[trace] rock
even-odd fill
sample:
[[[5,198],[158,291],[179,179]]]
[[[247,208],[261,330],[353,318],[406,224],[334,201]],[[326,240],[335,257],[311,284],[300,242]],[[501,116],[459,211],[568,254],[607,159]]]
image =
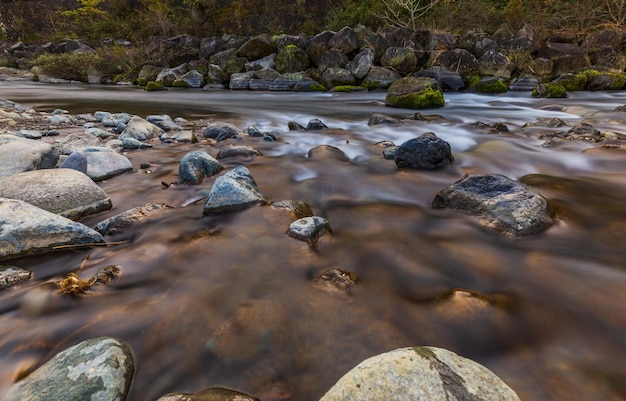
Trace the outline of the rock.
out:
[[[118,139],[122,140],[128,138],[132,138],[141,141],[160,137],[164,132],[162,129],[138,116],[133,116],[127,123],[126,127]]]
[[[493,51],[488,51],[477,60],[479,66],[480,74],[484,76],[493,76],[507,80],[509,80],[514,69],[514,65],[506,56],[501,53]]]
[[[520,77],[512,79],[509,90],[514,91],[532,91],[539,83],[537,79],[533,77]]]
[[[64,138],[59,141],[59,147],[62,155],[68,155],[76,151],[83,151],[90,147],[96,147],[102,145],[102,141],[97,137],[88,133],[84,132],[74,133],[68,135]]]
[[[218,66],[221,71],[226,71],[229,65],[233,63],[237,57],[237,48],[230,48],[214,54],[209,57],[209,63]]]
[[[436,169],[444,167],[450,164],[454,159],[450,146],[447,142],[439,138],[434,133],[430,132],[421,135],[420,137],[409,140],[400,145],[396,152],[395,158],[395,162],[398,168],[425,169]]]
[[[355,273],[345,271],[338,269],[332,269],[323,272],[317,277],[312,280],[313,287],[332,295],[348,298],[352,296],[352,290],[356,285],[357,277]]]
[[[343,68],[349,63],[349,59],[347,57],[344,53],[337,49],[331,49],[326,51],[322,54],[318,63],[317,64],[319,70],[322,74],[327,68]]]
[[[224,50],[222,41],[220,39],[213,37],[204,37],[201,41],[199,51],[199,57],[202,59],[209,59],[213,55]]]
[[[162,203],[151,203],[138,207],[136,207],[116,215],[98,223],[93,229],[103,235],[115,234],[120,231],[136,222],[148,217],[156,211],[165,208],[170,208],[169,205]]]
[[[313,212],[311,208],[308,204],[303,201],[295,200],[283,200],[281,201],[272,202],[271,206],[273,209],[280,210],[289,211],[292,215],[298,219],[300,218],[313,216]]]
[[[163,68],[150,65],[144,65],[139,72],[137,80],[137,84],[141,86],[146,86],[150,81],[155,82],[159,74],[163,69]]]
[[[292,73],[306,70],[309,67],[310,61],[309,57],[306,51],[294,45],[289,45],[281,49],[280,49],[276,58],[276,70],[280,73]]]
[[[334,67],[332,68],[327,68],[324,72],[322,77],[321,82],[325,87],[330,88],[338,86],[351,85],[356,85],[356,79],[348,69],[342,68],[338,68]]]
[[[276,44],[278,49],[284,48],[290,45],[293,45],[305,50],[310,45],[310,41],[306,35],[291,35],[281,34],[276,40]]]
[[[348,27],[344,27],[333,36],[330,40],[328,44],[331,47],[339,50],[345,54],[350,54],[358,49],[358,44],[356,34],[352,28]]]
[[[443,93],[439,84],[435,79],[422,77],[405,77],[393,83],[388,89],[385,99],[386,106],[420,109],[444,106],[444,98]]]
[[[202,133],[205,138],[211,138],[220,141],[230,138],[236,138],[237,136],[244,135],[244,131],[237,127],[232,124],[223,122],[212,122],[202,129]]]
[[[455,50],[446,51],[442,53],[432,62],[432,66],[438,66],[446,68],[448,70],[458,72],[463,78],[466,83],[471,80],[471,75],[478,75],[480,72],[480,66],[475,56],[467,51],[462,49],[453,49]]]
[[[444,349],[432,347],[408,347],[395,350],[366,359],[346,374],[322,397],[320,401],[375,401],[393,398],[400,401],[460,400],[520,401],[516,393],[491,371],[477,363]]]
[[[151,144],[142,142],[134,138],[130,137],[126,137],[121,140],[122,148],[125,150],[132,150],[150,148],[153,146]]]
[[[207,215],[220,213],[242,209],[258,204],[265,204],[266,200],[260,192],[254,179],[247,168],[243,166],[237,166],[236,168],[217,178],[214,183],[204,207],[203,214]]]
[[[190,151],[181,160],[179,167],[179,184],[183,184],[196,185],[202,183],[205,177],[209,177],[215,175],[224,168],[222,164],[209,154],[203,151]]]
[[[413,72],[416,68],[418,59],[414,50],[403,47],[389,47],[382,56],[381,61],[381,65],[406,74]]]
[[[315,247],[320,237],[327,233],[332,232],[330,225],[327,219],[319,216],[312,216],[310,217],[303,217],[291,223],[287,232],[290,237],[306,242]]]
[[[0,197],[21,200],[45,210],[73,220],[79,220],[88,215],[111,209],[112,203],[108,195],[85,174],[72,169],[61,168],[40,170],[21,173],[8,177],[0,178]]]
[[[319,145],[312,148],[307,152],[307,157],[312,160],[333,160],[345,162],[350,162],[350,158],[340,149],[336,147],[329,145]]]
[[[256,71],[264,69],[272,69],[276,68],[276,60],[277,56],[276,52],[257,60],[251,61],[245,64],[244,68],[246,72],[249,71]]]
[[[401,121],[393,117],[378,113],[373,113],[370,117],[368,121],[368,126],[384,125],[393,126],[397,126],[401,125]]]
[[[185,74],[189,71],[188,68],[188,64],[185,63],[173,68],[167,68],[162,70],[158,75],[155,80],[155,82],[163,85],[164,86],[169,87],[173,86],[174,82],[178,80]]]
[[[5,397],[6,401],[50,399],[48,400],[92,400],[125,401],[130,385],[134,371],[134,363],[131,351],[127,345],[119,340],[106,337],[101,337],[84,341],[59,353],[24,379],[13,386]]]
[[[527,61],[531,54],[537,51],[541,47],[541,43],[530,26],[526,25],[513,34],[505,34],[498,38],[497,31],[493,36],[499,44],[499,51],[509,58],[514,63],[514,67],[519,67]]]
[[[581,47],[573,43],[565,43],[545,42],[539,51],[538,56],[551,60],[553,64],[552,76],[554,77],[566,72],[578,71],[590,66],[590,61],[588,56]]]
[[[204,75],[196,70],[191,70],[183,74],[178,80],[174,81],[173,86],[180,87],[197,88],[202,88],[205,84],[205,79]]]
[[[167,89],[165,86],[160,83],[158,83],[154,81],[148,81],[144,89],[147,91],[151,92],[152,91],[166,91]]]
[[[478,83],[474,87],[477,93],[504,93],[508,91],[508,87],[500,78],[492,76],[493,77],[482,77]]]
[[[305,129],[307,131],[312,131],[328,129],[328,126],[318,119],[313,119],[309,120]]]
[[[111,149],[106,147],[89,147],[84,150],[87,160],[88,166],[87,171],[87,175],[95,181],[103,180],[128,171],[132,171],[132,165],[129,159],[122,155],[117,153]]]
[[[328,90],[326,87],[313,79],[308,77],[306,77],[294,84],[293,90],[296,92],[307,92],[324,91]]]
[[[273,42],[271,36],[267,34],[262,34],[251,38],[242,45],[237,51],[237,57],[244,57],[251,61],[260,59],[269,55],[277,52],[277,47],[275,42]]]
[[[184,131],[179,131],[173,134],[162,134],[160,138],[161,141],[165,142],[169,141],[173,141],[181,143],[197,143],[198,140],[193,131],[189,130],[182,130]]]
[[[221,387],[214,387],[195,393],[173,393],[162,396],[156,401],[259,401],[259,399],[247,394]]]
[[[115,136],[115,134],[109,131],[99,128],[96,127],[86,128],[85,132],[96,137],[100,139],[106,139]]]
[[[117,113],[113,114],[109,113],[104,113],[99,121],[106,127],[116,127],[121,124],[126,124],[132,119],[133,115],[126,113]],[[96,118],[98,118],[98,113],[96,113]]]
[[[76,246],[103,243],[104,239],[100,234],[86,226],[66,218],[41,209],[22,201],[0,197],[0,219],[3,223],[0,233],[0,241],[4,244],[0,249],[0,260],[4,260],[17,257],[48,252],[59,246]]]
[[[292,90],[298,82],[305,78],[304,73],[300,72],[295,73],[286,73],[282,74],[274,80],[270,86],[270,90],[275,91],[281,91]]]
[[[584,121],[576,123],[565,135],[566,139],[581,140],[585,140],[589,141],[598,142],[601,140],[601,132],[593,127],[590,123]]]
[[[28,270],[16,266],[6,265],[0,265],[0,291],[17,285],[26,282],[30,280],[32,276],[32,272]]]
[[[545,84],[540,84],[535,87],[531,93],[533,97],[556,98],[567,98],[567,90],[561,85],[557,83],[547,83]]]
[[[256,78],[256,74],[255,71],[250,71],[246,72],[240,73],[235,73],[230,76],[229,89],[236,90],[245,90],[249,89],[250,81]]]
[[[375,54],[373,49],[369,48],[365,48],[355,56],[353,60],[346,66],[350,71],[356,78],[361,79],[365,77],[369,72],[374,62],[374,58]]]
[[[42,132],[34,130],[20,130],[15,133],[15,135],[16,135],[23,138],[30,139],[40,139],[43,137]]]
[[[236,146],[235,145],[221,148],[216,157],[218,159],[222,159],[232,157],[236,157],[253,158],[256,156],[262,156],[262,153],[257,149],[253,147],[249,146]]]
[[[0,177],[8,176],[17,173],[39,169],[46,169],[55,167],[59,158],[59,155],[55,148],[48,144],[7,134],[0,134],[0,164]]]
[[[364,78],[362,82],[362,86],[372,90],[385,89],[389,88],[392,84],[402,78],[398,72],[386,68],[380,67],[372,66],[369,72]]]
[[[59,168],[66,169],[72,169],[80,172],[86,174],[88,165],[87,158],[85,152],[81,151],[74,151],[62,162]]]
[[[537,234],[549,228],[554,222],[549,205],[546,199],[526,185],[499,174],[473,174],[464,177],[458,181],[440,191],[435,197],[432,203],[433,207],[438,209],[449,208],[461,210],[476,216],[482,225],[489,229],[513,236],[521,236]]]
[[[589,81],[587,85],[587,89],[591,91],[622,90],[626,82],[626,75],[619,73],[599,72],[591,76]]]

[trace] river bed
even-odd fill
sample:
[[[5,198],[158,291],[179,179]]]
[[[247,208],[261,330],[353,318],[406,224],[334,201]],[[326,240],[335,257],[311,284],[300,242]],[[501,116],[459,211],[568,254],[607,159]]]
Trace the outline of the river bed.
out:
[[[154,148],[125,152],[135,170],[99,183],[113,201],[114,209],[82,220],[89,226],[130,208],[158,201],[174,206],[106,240],[117,245],[17,259],[9,263],[34,271],[32,282],[0,294],[0,400],[16,376],[38,366],[54,354],[89,337],[114,336],[131,345],[137,368],[128,401],[152,401],[172,391],[195,392],[213,386],[226,386],[258,396],[262,400],[317,400],[348,370],[367,357],[404,346],[441,346],[485,365],[512,387],[523,401],[622,400],[626,398],[626,149],[581,141],[559,141],[548,147],[541,134],[566,130],[584,120],[600,130],[626,134],[626,113],[613,110],[626,103],[626,92],[572,93],[568,99],[533,99],[529,93],[510,92],[502,95],[446,94],[445,108],[422,111],[429,121],[406,120],[400,127],[370,127],[366,123],[373,112],[408,119],[415,111],[385,108],[383,92],[293,94],[287,93],[181,90],[153,93],[130,87],[0,83],[0,96],[48,112],[60,107],[74,114],[102,111],[179,116],[195,121],[223,121],[274,133],[277,143],[254,138],[232,139],[216,144],[155,144]],[[197,186],[176,186],[179,160],[189,151],[201,149],[216,155],[218,148],[234,143],[255,146],[264,156],[222,161],[228,171],[241,163],[249,169],[267,201],[301,200],[329,221],[333,233],[323,237],[316,248],[285,235],[292,217],[261,206],[219,216],[202,216],[202,202],[192,203],[200,191],[210,189],[214,177]],[[514,239],[484,230],[473,217],[454,211],[432,209],[434,194],[466,174],[476,172],[499,173],[524,182],[544,194],[555,211],[559,222],[542,235]],[[381,141],[401,142],[431,131],[450,143],[456,160],[451,166],[435,171],[398,170],[393,161],[383,159]],[[44,309],[30,308],[48,287],[71,271],[85,278],[111,263],[121,268],[121,277],[77,300],[51,297]],[[214,333],[243,306],[269,300],[285,310],[281,317],[242,316],[240,328],[216,351]],[[311,279],[334,267],[357,274],[358,280],[351,297],[334,296],[311,286]],[[316,132],[287,131],[289,120],[305,124],[318,117],[330,128]],[[310,149],[326,144],[343,150],[345,159],[328,150],[309,155]],[[548,128],[551,119],[560,117],[565,127]],[[494,123],[504,123],[510,132],[495,131]]]

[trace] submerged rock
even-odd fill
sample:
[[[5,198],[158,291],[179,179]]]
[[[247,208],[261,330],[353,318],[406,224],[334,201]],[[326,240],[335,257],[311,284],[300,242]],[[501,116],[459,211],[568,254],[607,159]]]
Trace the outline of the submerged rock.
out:
[[[205,204],[203,214],[207,215],[242,209],[258,204],[264,204],[266,201],[249,171],[245,166],[239,166],[234,169],[219,177],[215,181]]]
[[[449,208],[462,210],[477,217],[484,227],[513,236],[521,236],[537,234],[549,228],[554,222],[549,205],[546,199],[526,185],[499,174],[475,174],[466,176],[440,191],[435,197],[431,205],[436,208]]]
[[[161,203],[150,203],[139,207],[136,207],[116,215],[98,223],[94,228],[98,232],[104,235],[114,234],[135,222],[143,219],[149,216],[157,210],[170,207],[169,205]]]
[[[390,399],[401,401],[460,400],[475,401],[520,401],[514,391],[492,372],[480,364],[444,349],[432,347],[414,347],[398,349],[366,359],[346,374],[322,397],[320,401],[376,401]]]
[[[0,265],[0,290],[6,289],[30,280],[32,276],[32,272],[28,270],[16,266],[6,265]]]
[[[101,337],[84,341],[59,353],[24,379],[13,386],[5,397],[5,401],[65,400],[70,401],[95,400],[118,401],[125,401],[134,372],[134,363],[131,351],[127,345],[119,340],[113,338]]]
[[[327,219],[319,216],[303,217],[290,224],[288,231],[289,236],[296,239],[307,242],[313,246],[315,246],[321,236],[331,231],[330,225]]]
[[[425,169],[436,169],[444,167],[453,162],[454,158],[451,151],[450,145],[445,141],[439,138],[433,132],[428,132],[417,138],[411,139],[405,142],[399,146],[395,153],[394,159],[398,168]]]
[[[222,164],[212,156],[203,151],[190,151],[181,160],[179,167],[179,183],[182,184],[196,185],[202,183],[205,177],[209,177],[215,175],[224,168]]]

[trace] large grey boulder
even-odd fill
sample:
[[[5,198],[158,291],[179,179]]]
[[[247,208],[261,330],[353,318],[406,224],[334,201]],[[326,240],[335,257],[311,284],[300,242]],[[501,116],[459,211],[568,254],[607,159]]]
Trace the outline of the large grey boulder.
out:
[[[97,147],[102,145],[102,141],[97,137],[90,133],[84,132],[70,134],[63,138],[59,141],[59,145],[60,151],[62,155],[69,155],[77,151],[83,151],[90,147]]]
[[[121,341],[113,338],[101,337],[84,341],[59,353],[24,379],[13,386],[5,397],[3,401],[29,401],[52,400],[79,401],[89,400],[94,401],[125,401],[128,392],[134,371],[134,363],[131,351],[127,345]]]
[[[132,165],[129,159],[107,147],[89,147],[90,148],[84,149],[88,165],[87,170],[87,175],[95,181],[103,180],[128,171],[132,170]]]
[[[62,168],[64,169],[53,169],[37,170],[18,174],[8,177],[0,178],[0,197],[22,200],[40,208],[73,220],[78,220],[87,215],[111,209],[112,203],[108,195],[90,178],[85,174],[75,170]]]
[[[356,33],[354,31],[351,27],[344,27],[339,31],[331,38],[329,42],[329,46],[339,50],[346,54],[350,54],[358,49],[358,45]]]
[[[39,169],[53,168],[59,159],[59,155],[56,149],[52,146],[46,143],[42,143],[35,140],[23,138],[7,134],[0,134],[0,168],[0,177],[7,176],[17,173]]]
[[[500,174],[473,174],[466,176],[449,186],[441,190],[435,197],[432,203],[433,207],[441,209],[448,208],[461,210],[477,217],[481,224],[489,229],[513,236],[521,236],[537,234],[549,228],[554,222],[548,202],[544,197],[524,184]]]
[[[492,372],[482,365],[444,349],[432,347],[408,347],[395,350],[366,359],[346,374],[322,397],[320,401],[375,401],[392,399],[398,401],[431,401],[436,400],[481,401],[519,401],[519,398],[513,390]]]
[[[398,168],[423,169],[429,169],[429,170],[441,168],[446,166],[453,162],[454,160],[449,143],[439,138],[433,132],[428,132],[423,134],[419,137],[408,140],[399,146],[395,154],[394,160]]]
[[[371,90],[383,89],[387,89],[396,81],[401,79],[401,75],[397,72],[383,67],[372,66],[363,80],[361,85]]]
[[[383,55],[380,62],[382,66],[391,68],[402,73],[411,73],[416,69],[418,60],[416,53],[413,49],[402,47],[389,47]]]
[[[16,257],[49,252],[60,246],[77,246],[104,242],[104,238],[97,232],[84,225],[19,200],[4,198],[0,198],[0,221],[2,221],[2,230],[0,230],[0,241],[3,245],[0,249],[0,261]]]
[[[208,215],[242,209],[258,204],[263,204],[267,203],[260,191],[254,179],[247,168],[243,166],[239,166],[234,169],[219,177],[215,181],[212,187],[208,198],[204,206],[203,214]]]
[[[244,57],[251,61],[257,60],[267,56],[277,51],[277,47],[271,36],[267,34],[261,34],[251,38],[247,41],[238,49],[236,53],[238,57]]]
[[[310,61],[309,57],[306,51],[294,45],[289,45],[281,49],[280,49],[276,58],[276,70],[280,73],[292,73],[306,70],[309,67]]]
[[[355,57],[347,66],[350,71],[356,78],[361,79],[365,77],[368,73],[373,65],[374,59],[375,54],[373,49],[369,48],[365,48],[355,56]]]
[[[157,138],[161,136],[164,132],[161,128],[154,124],[149,122],[142,118],[138,116],[134,116],[128,121],[125,129],[120,135],[118,139],[122,140],[126,138],[133,138],[140,141],[150,139]]]
[[[553,65],[552,76],[555,77],[564,73],[578,71],[588,67],[591,65],[589,57],[583,49],[576,44],[572,43],[545,42],[543,46],[539,49],[538,56],[552,61]]]
[[[179,184],[185,184],[196,185],[202,183],[205,177],[209,177],[214,175],[221,171],[224,168],[222,164],[212,156],[203,151],[190,151],[182,158],[179,167]]]

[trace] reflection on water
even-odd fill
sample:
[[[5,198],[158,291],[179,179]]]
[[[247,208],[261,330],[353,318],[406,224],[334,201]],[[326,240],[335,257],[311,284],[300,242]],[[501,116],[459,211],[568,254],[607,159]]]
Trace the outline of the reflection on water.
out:
[[[582,93],[563,100],[536,100],[523,93],[489,97],[467,94],[446,95],[446,107],[432,112],[444,117],[431,123],[412,121],[398,128],[366,126],[369,115],[375,111],[407,118],[411,111],[383,108],[381,93],[297,95],[275,93],[176,91],[154,94],[130,88],[15,85],[0,87],[0,96],[48,110],[61,107],[74,114],[102,110],[224,120],[275,132],[281,140],[274,144],[250,137],[237,142],[259,148],[264,155],[245,162],[267,200],[300,199],[330,221],[332,231],[315,250],[285,234],[293,215],[261,206],[223,216],[202,216],[202,202],[189,203],[201,189],[210,189],[213,179],[194,187],[160,185],[177,181],[178,162],[188,150],[202,148],[215,155],[217,149],[207,144],[158,145],[151,149],[126,153],[137,170],[99,183],[113,200],[114,209],[82,221],[91,226],[112,215],[149,202],[163,202],[175,206],[106,239],[119,245],[80,252],[65,252],[10,261],[35,273],[32,283],[0,295],[0,397],[20,371],[27,372],[54,354],[86,338],[107,335],[123,339],[132,349],[138,366],[129,400],[153,400],[170,391],[193,392],[219,384],[257,395],[264,400],[287,399],[316,400],[345,372],[366,357],[406,345],[442,346],[484,364],[505,380],[525,400],[617,400],[626,399],[626,310],[626,247],[626,166],[623,149],[605,149],[574,142],[546,149],[539,138],[550,118],[559,117],[569,125],[586,118],[598,129],[625,133],[624,115],[610,110],[626,102],[622,93]],[[559,217],[559,224],[538,237],[512,239],[483,231],[473,218],[451,211],[431,209],[430,203],[437,192],[470,171],[501,173],[529,184],[546,196]],[[379,140],[399,142],[432,130],[452,144],[456,162],[446,169],[432,172],[398,171],[392,161],[383,160]],[[61,299],[49,285],[71,271],[88,278],[110,263],[121,267],[122,277],[80,299]],[[356,273],[358,281],[349,299],[311,286],[311,279],[333,267]],[[286,131],[287,120],[306,121],[320,117],[332,130],[312,133]],[[328,153],[309,158],[307,152],[321,143],[340,147],[352,161],[339,160]],[[504,121],[512,132],[502,134],[471,123],[478,121],[489,125]],[[225,160],[227,170],[243,161]],[[149,171],[139,170],[140,163],[150,163]],[[85,255],[90,257],[78,273]]]

